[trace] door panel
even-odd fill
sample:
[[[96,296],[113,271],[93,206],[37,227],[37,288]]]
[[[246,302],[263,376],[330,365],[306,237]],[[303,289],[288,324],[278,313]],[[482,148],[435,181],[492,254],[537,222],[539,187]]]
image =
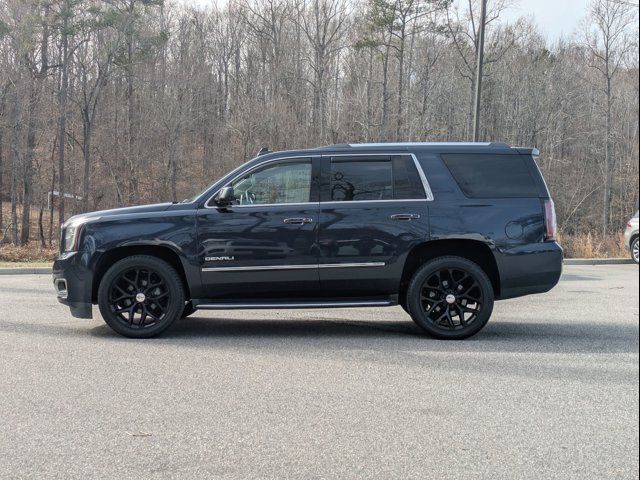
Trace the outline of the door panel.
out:
[[[241,174],[228,184],[234,188],[236,199],[232,205],[225,207],[203,208],[198,214],[198,231],[199,257],[203,287],[207,298],[274,298],[310,296],[317,293],[319,285],[317,240],[319,220],[318,187],[319,159],[303,158],[272,160]]]
[[[397,293],[400,279],[406,258],[410,250],[428,236],[428,214],[426,202],[399,202],[392,201],[374,203],[326,204],[321,206],[319,242],[320,252],[320,280],[322,290],[333,296],[365,296],[388,295]],[[410,220],[391,219],[395,215],[411,215],[418,218]]]
[[[318,223],[318,205],[314,204],[309,206],[275,207],[232,207],[224,210],[210,209],[199,212],[198,220],[199,232],[200,258],[203,286],[208,298],[259,298],[287,296],[307,296],[318,289],[319,281],[317,264],[318,260],[316,244]],[[286,219],[302,218],[312,221],[304,223],[285,223]]]
[[[412,156],[405,155],[374,155],[322,157],[322,174],[319,239],[318,243],[320,250],[319,273],[322,290],[333,296],[368,296],[391,295],[397,293],[405,261],[412,248],[427,239],[429,235],[427,197]]]

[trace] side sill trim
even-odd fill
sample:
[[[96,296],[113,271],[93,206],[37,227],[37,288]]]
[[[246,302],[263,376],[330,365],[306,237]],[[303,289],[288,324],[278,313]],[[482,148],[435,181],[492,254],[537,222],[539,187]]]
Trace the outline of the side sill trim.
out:
[[[347,308],[370,307],[387,307],[394,306],[393,301],[346,301],[344,302],[315,302],[304,303],[306,302],[294,303],[228,303],[200,304],[195,306],[196,309],[213,310],[238,310],[261,309],[305,309],[328,308]]]
[[[353,263],[333,264],[299,265],[283,265],[261,266],[235,267],[212,267],[202,268],[202,272],[239,272],[262,271],[275,271],[298,270],[327,269],[354,268],[376,268],[385,267],[387,263],[381,262],[374,262],[370,263]]]

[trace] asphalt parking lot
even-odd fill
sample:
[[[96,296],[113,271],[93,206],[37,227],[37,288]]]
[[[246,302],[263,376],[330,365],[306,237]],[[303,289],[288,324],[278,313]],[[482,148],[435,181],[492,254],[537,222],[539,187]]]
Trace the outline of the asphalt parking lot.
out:
[[[76,320],[56,302],[49,276],[2,276],[0,284],[0,478],[421,478],[594,478],[638,478],[638,334],[638,266],[632,265],[567,267],[561,284],[548,294],[497,303],[493,319],[478,336],[463,342],[445,342],[422,337],[401,309],[201,313],[175,324],[162,338],[140,341],[117,337],[100,320]]]

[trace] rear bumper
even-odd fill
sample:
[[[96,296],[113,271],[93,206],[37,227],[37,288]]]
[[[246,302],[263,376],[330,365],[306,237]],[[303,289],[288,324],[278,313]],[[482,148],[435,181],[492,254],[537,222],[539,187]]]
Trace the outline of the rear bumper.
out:
[[[500,292],[499,299],[505,299],[518,297],[526,295],[547,292],[557,285],[562,273],[563,251],[559,244],[555,242],[542,242],[517,247],[496,252],[496,260],[500,275]]]
[[[83,266],[81,259],[78,254],[72,254],[68,256],[61,256],[54,262],[53,269],[53,284],[56,291],[58,301],[64,305],[68,306],[73,317],[89,319],[92,318],[92,278],[91,271],[85,266]]]

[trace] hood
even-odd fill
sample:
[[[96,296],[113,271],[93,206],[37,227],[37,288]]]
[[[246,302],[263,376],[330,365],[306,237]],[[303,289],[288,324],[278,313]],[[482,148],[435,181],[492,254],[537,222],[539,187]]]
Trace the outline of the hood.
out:
[[[66,225],[73,223],[88,221],[93,219],[102,218],[132,214],[139,214],[159,212],[165,211],[172,206],[172,203],[162,203],[156,204],[121,208],[106,210],[91,212],[77,215],[70,218],[64,223]]]

